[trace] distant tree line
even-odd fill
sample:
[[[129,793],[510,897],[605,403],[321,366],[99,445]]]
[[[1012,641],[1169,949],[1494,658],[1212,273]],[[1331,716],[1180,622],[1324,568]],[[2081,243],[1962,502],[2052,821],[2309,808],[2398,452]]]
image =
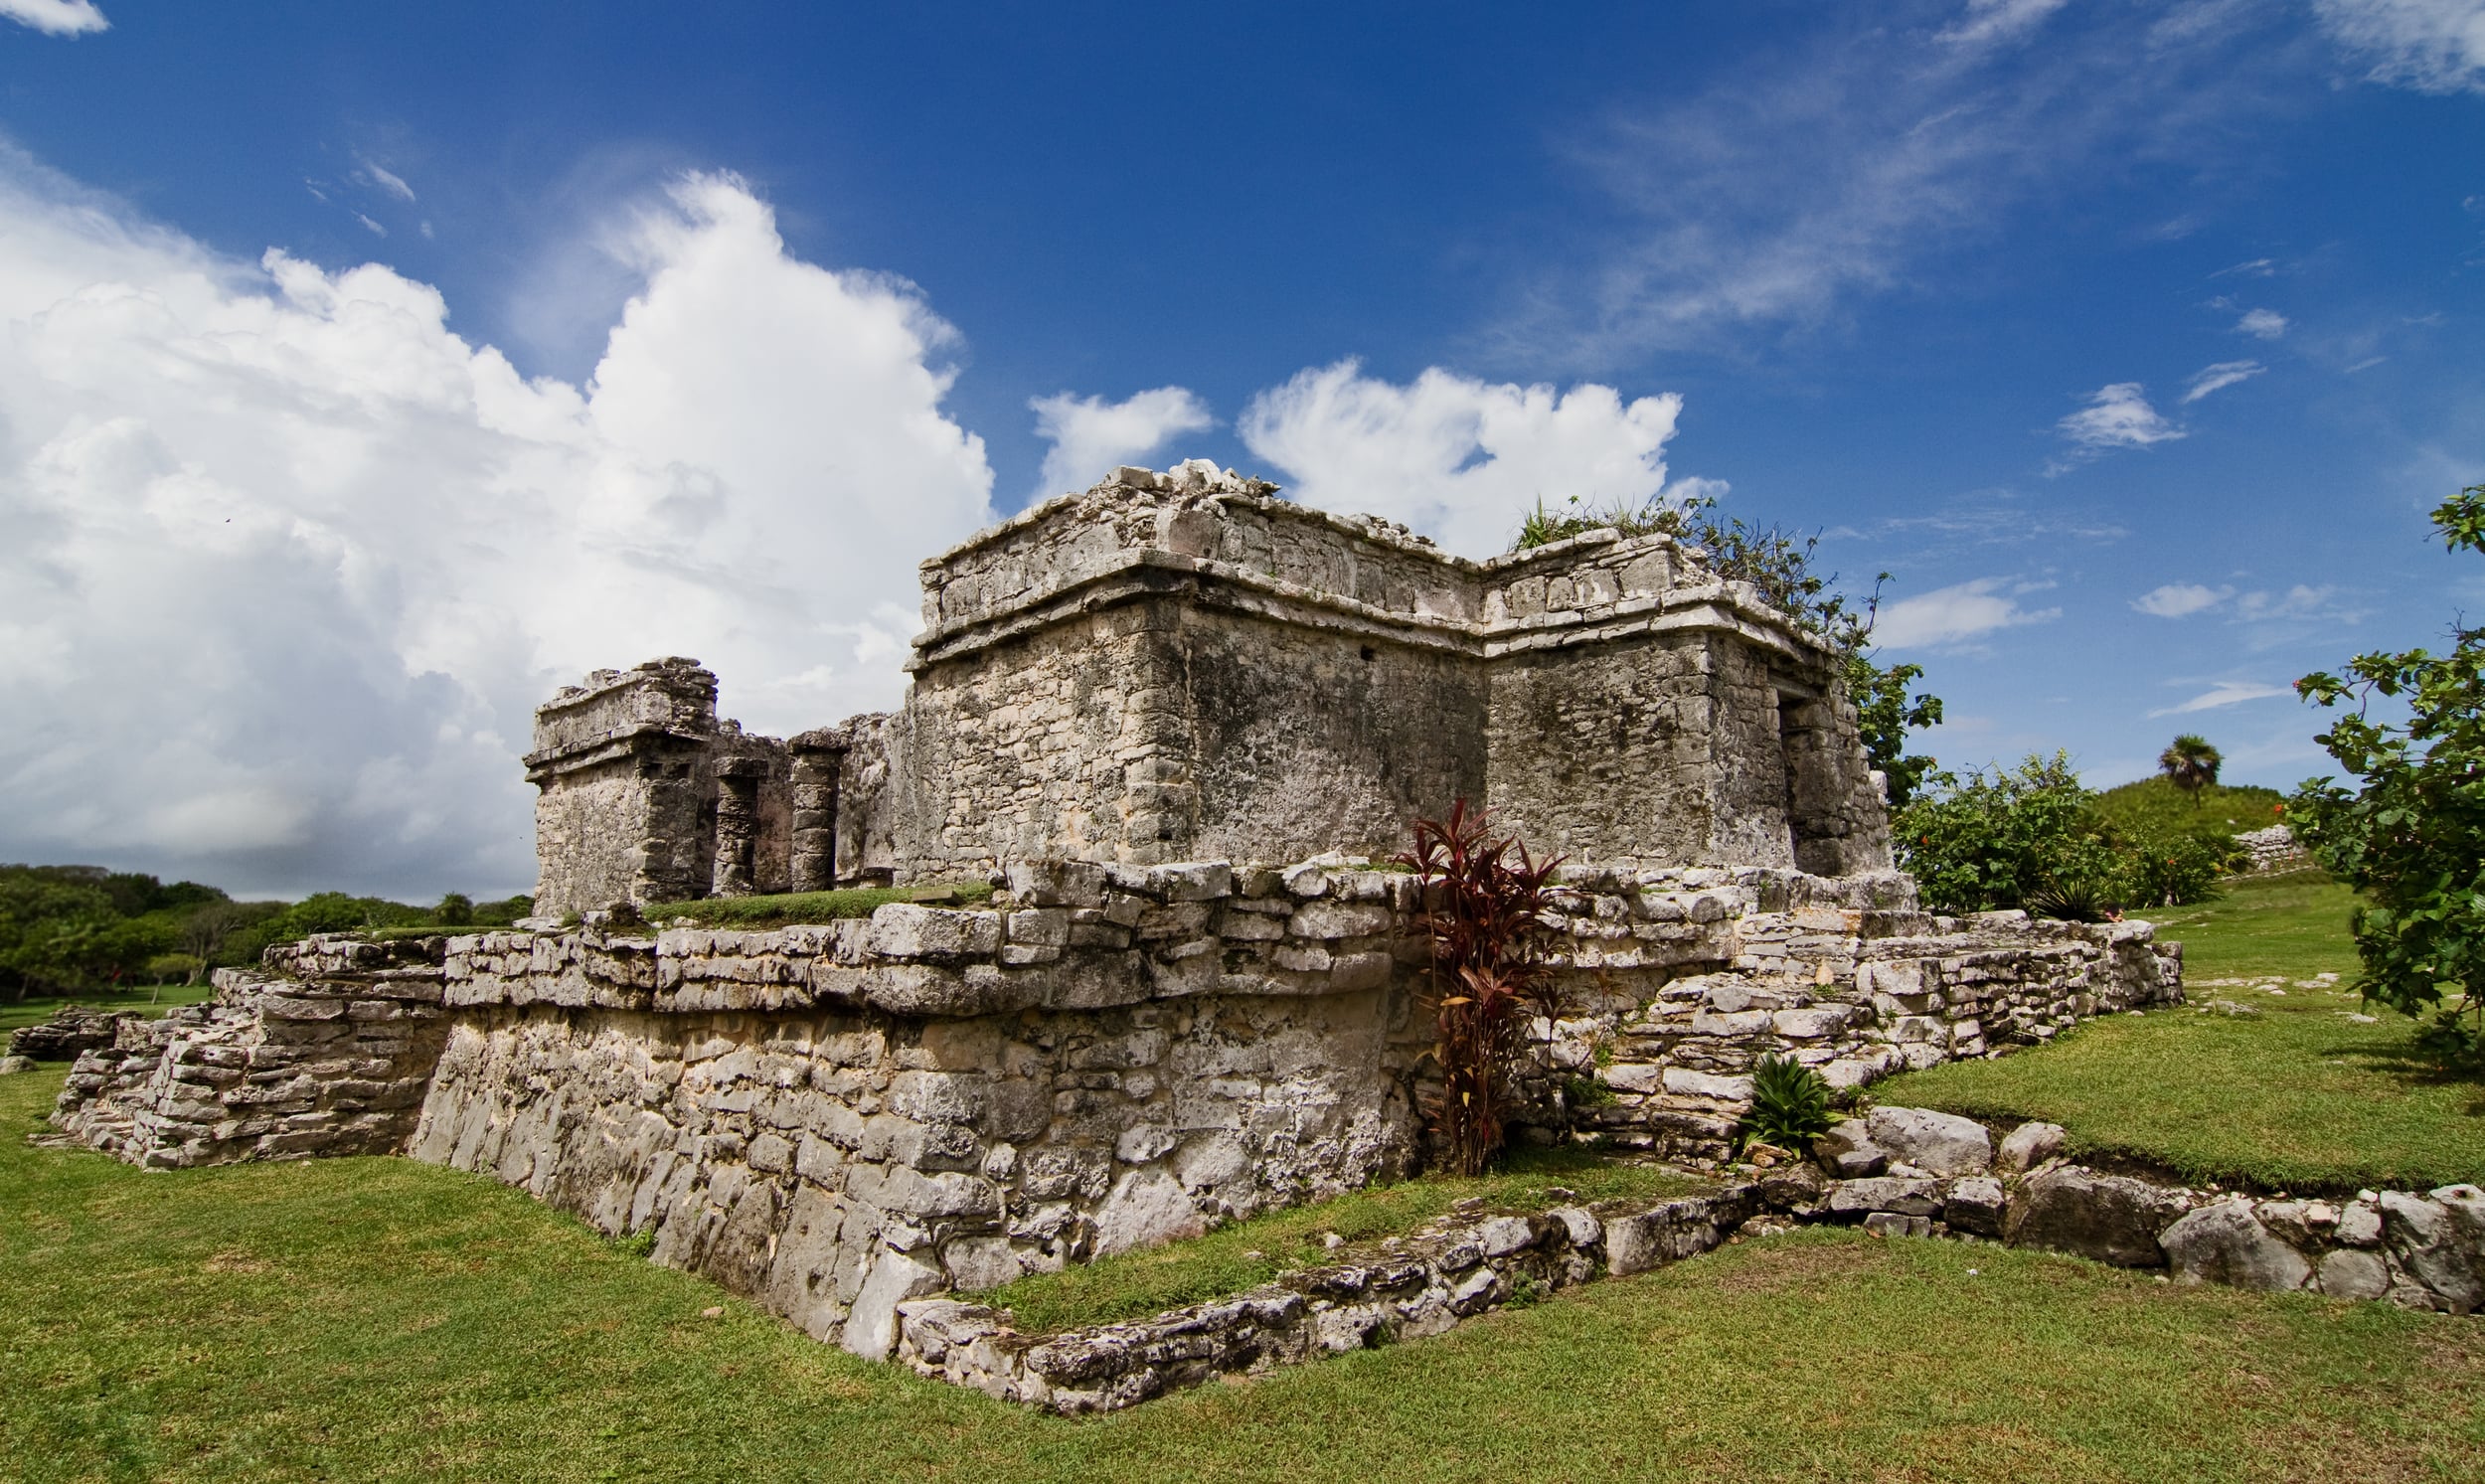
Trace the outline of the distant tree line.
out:
[[[0,993],[19,1000],[34,995],[90,993],[135,985],[196,981],[214,967],[253,964],[267,946],[316,933],[394,927],[506,925],[533,909],[527,895],[482,904],[452,893],[431,908],[329,891],[297,901],[236,901],[222,889],[187,881],[166,885],[153,875],[113,872],[93,866],[44,866],[0,864]]]

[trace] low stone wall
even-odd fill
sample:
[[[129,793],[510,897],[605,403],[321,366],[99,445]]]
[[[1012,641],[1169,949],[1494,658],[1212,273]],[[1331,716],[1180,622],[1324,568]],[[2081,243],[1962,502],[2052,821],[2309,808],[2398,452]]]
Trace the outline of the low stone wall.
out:
[[[1538,1215],[1471,1216],[1444,1221],[1408,1239],[1393,1238],[1352,1259],[1285,1274],[1261,1288],[1131,1322],[1043,1335],[1018,1335],[1004,1310],[942,1298],[901,1304],[896,1358],[922,1375],[1067,1414],[1115,1409],[1214,1379],[1440,1333],[1491,1309],[1604,1276],[1633,1273],[1713,1249],[1762,1208],[1762,1190],[1746,1183],[1710,1195],[1651,1204],[1560,1207]]]
[[[391,1149],[514,1183],[613,1234],[653,1230],[657,1259],[701,1273],[866,1355],[888,1353],[899,1303],[940,1290],[980,1288],[1397,1175],[1422,1163],[1425,943],[1413,877],[1329,858],[1280,869],[1215,863],[1129,868],[1053,861],[1011,867],[1000,906],[966,910],[892,904],[866,919],[757,931],[513,931],[382,945],[321,938],[271,953],[264,973],[221,977],[217,1002],[80,1061],[56,1116],[62,1127],[134,1163],[165,1165]],[[1535,1090],[1533,1137],[1586,1133],[1693,1161],[1723,1156],[1758,1055],[1783,1051],[1842,1082],[2047,1038],[2080,1016],[2179,997],[2179,958],[2143,925],[2031,924],[2013,913],[1955,922],[1916,911],[1905,877],[1819,879],[1776,870],[1574,873],[1557,896],[1558,970],[1581,1010],[1549,1031],[1554,1065]]]
[[[2025,1123],[1999,1142],[1977,1121],[1920,1109],[1883,1107],[1839,1125],[1817,1151],[1829,1169],[1871,1172],[1831,1179],[1807,1161],[1783,1166],[1710,1195],[1641,1206],[1557,1207],[1534,1215],[1464,1216],[1245,1291],[1132,1321],[1051,1333],[1019,1333],[1008,1310],[946,1297],[901,1303],[896,1358],[926,1377],[1067,1414],[1116,1409],[1227,1375],[1248,1374],[1433,1333],[1510,1302],[1609,1276],[1624,1276],[1712,1250],[1741,1230],[1780,1231],[1785,1222],[1858,1225],[1881,1237],[1956,1237],[2053,1250],[2124,1267],[2167,1269],[2176,1281],[2313,1293],[2464,1316],[2485,1306],[2485,1190],[2458,1184],[2423,1193],[2366,1191],[2341,1202],[2210,1193],[2088,1168],[2058,1157],[2066,1134],[2054,1124]]]
[[[258,1159],[401,1152],[413,1128],[445,1038],[438,939],[382,944],[327,937],[270,949],[265,972],[218,970],[215,999],[154,1021],[124,1020],[111,1047],[82,1053],[65,1084],[53,1122],[90,1146],[151,1169]]]
[[[2387,1299],[2403,1307],[2468,1315],[2485,1302],[2485,1190],[2461,1183],[2423,1193],[2366,1190],[2347,1200],[2277,1198],[2199,1190],[2130,1174],[2105,1173],[2062,1159],[2065,1131],[2048,1123],[2023,1123],[1996,1145],[1984,1124],[1928,1110],[1884,1107],[1834,1129],[1820,1151],[1833,1168],[1855,1176],[1833,1182],[1809,1214],[1902,1235],[1968,1235],[2071,1253],[2128,1268],[2167,1268],[2179,1281],[2214,1282],[2266,1291],[2309,1290],[2347,1299]]]
[[[48,1021],[13,1029],[7,1043],[7,1056],[42,1061],[71,1061],[86,1052],[113,1046],[121,1023],[145,1018],[135,1010],[108,1011],[72,1004],[61,1007]]]

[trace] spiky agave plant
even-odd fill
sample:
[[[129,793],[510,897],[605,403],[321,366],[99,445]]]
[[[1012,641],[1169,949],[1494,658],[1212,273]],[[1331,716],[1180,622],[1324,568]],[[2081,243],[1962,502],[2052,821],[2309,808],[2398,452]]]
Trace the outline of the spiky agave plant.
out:
[[[1461,1175],[1481,1175],[1504,1141],[1503,1102],[1528,1050],[1528,1027],[1536,1016],[1557,1017],[1562,1007],[1544,964],[1546,885],[1560,858],[1537,863],[1516,839],[1490,840],[1484,811],[1470,812],[1461,798],[1446,821],[1417,820],[1413,851],[1398,859],[1416,872],[1423,888],[1424,909],[1419,922],[1432,939],[1428,1005],[1436,1018],[1435,1056],[1444,1086],[1433,1114],[1452,1168]]]
[[[1764,1054],[1754,1065],[1752,1103],[1740,1125],[1746,1141],[1755,1139],[1790,1151],[1802,1152],[1816,1136],[1828,1131],[1834,1122],[1828,1083],[1819,1073],[1790,1057]]]

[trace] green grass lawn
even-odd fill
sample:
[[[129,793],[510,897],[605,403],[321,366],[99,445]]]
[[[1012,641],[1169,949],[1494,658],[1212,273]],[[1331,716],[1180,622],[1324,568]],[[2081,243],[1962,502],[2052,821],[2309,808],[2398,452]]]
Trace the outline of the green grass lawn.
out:
[[[127,989],[67,996],[32,997],[17,1001],[0,1001],[0,1039],[15,1028],[47,1021],[64,1005],[72,1003],[107,1010],[133,1009],[153,1017],[175,1008],[206,1000],[213,994],[213,986],[205,982],[195,985],[141,986]]]
[[[50,1072],[0,1080],[0,1261],[13,1278],[0,1314],[0,1472],[22,1480],[1873,1480],[2053,1481],[2471,1478],[2485,1438],[2485,1324],[2306,1298],[2183,1288],[2059,1256],[1826,1230],[1749,1242],[1652,1274],[1599,1284],[1426,1340],[1181,1395],[1102,1419],[1059,1420],[844,1356],[689,1277],[638,1260],[511,1188],[407,1161],[363,1158],[157,1174],[19,1141],[60,1080]]]
[[[982,1297],[1012,1309],[1021,1332],[1036,1333],[1120,1321],[1247,1289],[1274,1278],[1280,1271],[1335,1260],[1324,1239],[1331,1233],[1354,1244],[1411,1232],[1466,1199],[1481,1199],[1487,1211],[1535,1212],[1560,1203],[1549,1191],[1566,1188],[1579,1204],[1626,1199],[1659,1200],[1709,1189],[1712,1184],[1661,1168],[1620,1163],[1580,1149],[1514,1151],[1501,1172],[1472,1180],[1439,1175],[1359,1191],[1319,1204],[1277,1211],[1167,1246],[1118,1255],[1052,1274],[1031,1276]]]
[[[868,916],[880,906],[924,899],[928,894],[953,893],[961,905],[973,907],[988,903],[994,891],[989,883],[981,881],[900,888],[854,888],[802,894],[704,899],[649,905],[642,909],[647,920],[662,926],[684,916],[704,925],[731,928],[763,928],[796,923],[814,923]]]
[[[2151,913],[2163,935],[2184,941],[2189,1006],[2088,1022],[2049,1046],[1995,1060],[1951,1064],[1877,1084],[1872,1095],[1883,1103],[1926,1106],[2000,1120],[2037,1116],[2066,1125],[2080,1153],[2135,1155],[2192,1179],[2305,1191],[2485,1181],[2485,1084],[2441,1076],[2409,1051],[2413,1022],[2338,988],[2304,984],[2325,970],[2352,979],[2357,960],[2345,926],[2351,894],[2315,872],[2237,882],[2217,902]],[[2216,999],[2251,1008],[2249,1017],[2198,1011]],[[2211,982],[2286,975],[2275,987]]]

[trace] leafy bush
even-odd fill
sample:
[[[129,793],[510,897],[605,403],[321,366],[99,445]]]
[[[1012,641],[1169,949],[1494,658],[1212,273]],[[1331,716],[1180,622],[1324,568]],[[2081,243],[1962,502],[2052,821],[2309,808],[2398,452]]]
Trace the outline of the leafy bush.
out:
[[[2023,907],[2043,892],[2118,905],[2121,888],[2119,862],[2065,752],[2049,758],[2033,754],[2014,769],[1976,769],[1961,775],[1943,771],[1930,774],[1931,789],[1898,812],[1892,824],[1902,866],[1915,876],[1928,908],[1955,913]]]
[[[2117,833],[2120,841],[2122,900],[2129,905],[2171,907],[2202,901],[2212,895],[2217,881],[2240,864],[2244,854],[2232,837],[2159,829],[2144,829]]]
[[[1805,1149],[1812,1139],[1829,1130],[1833,1123],[1830,1088],[1823,1077],[1791,1057],[1764,1054],[1753,1066],[1753,1101],[1740,1126],[1746,1140],[1755,1139],[1796,1153]]]
[[[1931,789],[1893,815],[1894,841],[1902,866],[1915,876],[1930,909],[1953,913],[2014,907],[2065,920],[2097,921],[2133,906],[2174,906],[2205,900],[2242,857],[2230,831],[2175,826],[2136,811],[2123,811],[2130,824],[2118,824],[2080,782],[2064,752],[2029,756],[2017,768],[1931,773]]]
[[[1484,811],[1471,812],[1460,798],[1446,822],[1419,818],[1414,827],[1414,850],[1399,859],[1419,874],[1426,902],[1420,924],[1432,939],[1428,1002],[1436,1021],[1435,1058],[1444,1086],[1432,1113],[1454,1174],[1480,1176],[1504,1143],[1503,1102],[1528,1054],[1528,1026],[1537,1017],[1556,1018],[1562,1011],[1552,979],[1544,971],[1546,885],[1560,858],[1538,864],[1516,839],[1489,840]]]
[[[2321,779],[2307,781],[2288,803],[2287,822],[2318,861],[2364,897],[2350,919],[2363,969],[2356,985],[2369,997],[2424,1022],[2418,1046],[2446,1064],[2485,1072],[2485,628],[2454,625],[2451,651],[2439,657],[2424,649],[2362,654],[2351,661],[2344,677],[2318,672],[2295,683],[2301,697],[2327,709],[2353,697],[2360,705],[2316,738],[2357,786]],[[2485,484],[2465,489],[2432,512],[2434,528],[2449,549],[2485,552]],[[2375,696],[2403,699],[2409,717],[2403,725],[2376,722],[2365,709]]]

